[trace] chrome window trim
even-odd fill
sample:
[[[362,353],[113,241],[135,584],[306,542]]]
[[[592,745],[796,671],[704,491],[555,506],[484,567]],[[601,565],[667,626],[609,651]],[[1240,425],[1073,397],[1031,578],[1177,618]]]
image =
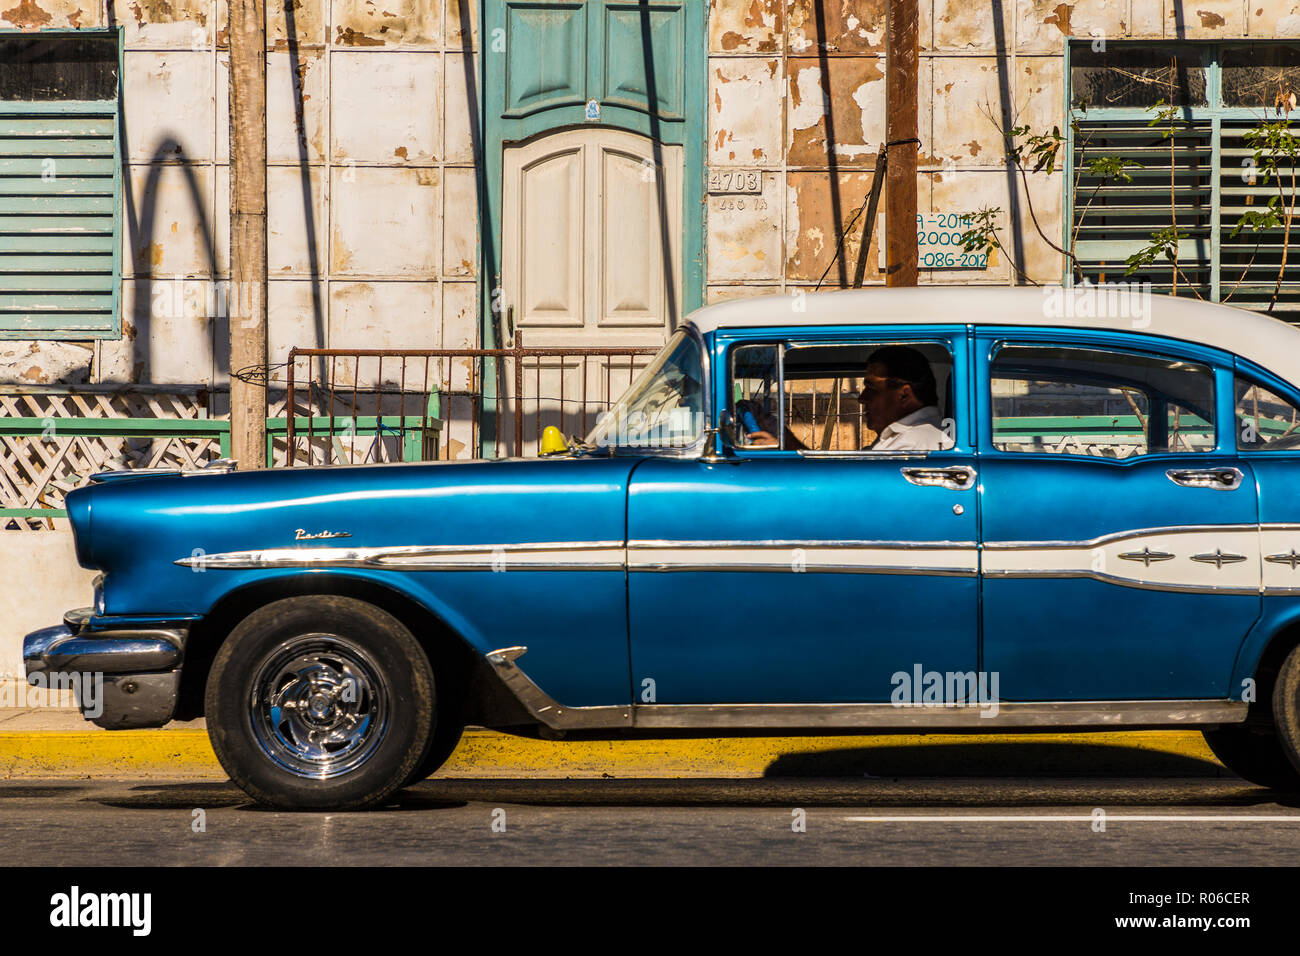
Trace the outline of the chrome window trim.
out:
[[[727,347],[727,355],[724,365],[725,370],[724,393],[727,397],[726,408],[719,407],[719,416],[725,411],[729,414],[733,401],[732,387],[735,380],[735,359],[738,352],[747,348],[772,348],[776,353],[777,382],[776,387],[778,418],[778,446],[758,446],[736,441],[731,448],[736,458],[745,457],[751,452],[783,452],[789,450],[784,448],[785,413],[783,368],[784,352],[784,343],[778,340],[774,341],[757,340],[731,343]]]
[[[726,341],[728,360],[725,365],[724,393],[729,396],[735,373],[730,354],[740,348],[769,346],[778,349],[778,384],[783,397],[785,356],[786,351],[810,348],[851,347],[898,345],[940,345],[946,349],[949,359],[949,382],[956,378],[958,367],[954,343],[958,335],[968,335],[970,327],[959,323],[936,323],[936,329],[946,327],[951,331],[936,331],[932,337],[901,338],[865,327],[856,333],[856,338],[835,338],[824,340],[790,340],[759,335]],[[791,449],[784,448],[785,412],[784,399],[781,404],[781,444],[777,446],[753,446],[736,444],[733,449],[736,459],[746,459],[749,452],[795,454],[802,457],[834,459],[841,458],[889,460],[922,460],[937,452],[970,457],[971,450],[956,447],[961,441],[955,441],[953,448],[926,451],[904,450],[839,449],[833,450]],[[956,423],[955,409],[948,409],[948,418]],[[954,393],[953,403],[958,405],[960,398]],[[714,331],[725,333],[733,330],[723,328]],[[762,332],[757,329],[747,329],[743,331]]]
[[[1108,352],[1157,360],[1171,358],[1168,353],[1155,351],[1160,343],[1116,344],[1112,333],[1133,331],[1116,329],[1093,329],[1066,327],[1056,331],[1099,333],[1103,335],[1095,344],[1076,341],[1063,342],[1032,330],[1009,332],[990,322],[982,331],[994,333],[983,366],[989,401],[987,422],[989,453],[1010,456],[1026,456],[1120,464],[1169,456],[1182,460],[1196,461],[1198,456],[1232,454],[1220,448],[1220,423],[1218,419],[1219,386],[1217,373],[1225,366],[1199,358],[1173,359],[1179,363],[1200,366],[1210,374],[1213,399],[1211,405],[1217,420],[1209,423],[1215,433],[1215,446],[1209,449],[1180,451],[1150,450],[1117,459],[1071,452],[1011,450],[1000,446],[994,441],[996,421],[991,391],[994,380],[994,365],[1000,352],[1008,347],[1053,348],[1068,351]],[[1170,341],[1176,348],[1194,346],[1193,340],[1175,338]],[[1144,440],[1150,441],[1144,428]]]
[[[793,449],[799,456],[811,458],[841,458],[883,460],[923,460],[938,452],[953,452],[953,449],[937,449],[931,451],[873,450],[869,449],[849,450],[823,450]],[[969,457],[969,453],[956,451],[957,455]]]

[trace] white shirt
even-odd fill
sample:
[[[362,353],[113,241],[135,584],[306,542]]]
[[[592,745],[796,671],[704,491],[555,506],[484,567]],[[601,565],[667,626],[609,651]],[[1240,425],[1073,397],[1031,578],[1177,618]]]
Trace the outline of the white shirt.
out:
[[[900,450],[941,450],[951,448],[954,440],[941,428],[942,418],[937,406],[932,405],[923,407],[887,426],[880,432],[876,442],[869,447],[873,451]]]

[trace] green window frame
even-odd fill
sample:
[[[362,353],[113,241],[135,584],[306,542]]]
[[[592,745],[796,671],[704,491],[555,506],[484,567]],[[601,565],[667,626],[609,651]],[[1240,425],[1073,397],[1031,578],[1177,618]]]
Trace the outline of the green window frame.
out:
[[[0,340],[108,339],[121,337],[122,164],[120,103],[123,71],[122,29],[22,31],[0,29],[0,56],[7,43],[109,36],[117,51],[115,94],[111,99],[19,99],[0,95]]]
[[[1171,226],[1177,228],[1178,295],[1191,295],[1193,285],[1205,300],[1268,311],[1284,246],[1282,228],[1237,230],[1244,212],[1266,210],[1269,197],[1277,194],[1277,181],[1249,175],[1254,153],[1245,135],[1262,122],[1281,118],[1274,108],[1228,104],[1225,94],[1225,58],[1232,69],[1242,69],[1243,58],[1271,48],[1286,60],[1285,71],[1300,70],[1300,41],[1106,41],[1104,51],[1096,51],[1094,39],[1071,39],[1065,47],[1065,137],[1063,242],[1076,253],[1084,279],[1094,282],[1150,282],[1155,293],[1173,292],[1175,268],[1163,255],[1129,275],[1127,258],[1151,242],[1152,233]],[[1133,106],[1134,95],[1118,96],[1126,105],[1111,106],[1079,102],[1088,87],[1087,68],[1109,54],[1149,57],[1153,67],[1175,55],[1197,73],[1170,115],[1160,118],[1156,102],[1167,97],[1165,84],[1147,81],[1150,103]],[[1300,322],[1300,215],[1296,216],[1288,241],[1285,277],[1273,311]],[[1086,163],[1103,155],[1143,163],[1127,169],[1130,181],[1091,175]],[[1078,282],[1078,274],[1067,257],[1062,280],[1068,286]],[[1285,193],[1291,192],[1291,161],[1283,159]],[[1174,153],[1164,133],[1172,125]]]

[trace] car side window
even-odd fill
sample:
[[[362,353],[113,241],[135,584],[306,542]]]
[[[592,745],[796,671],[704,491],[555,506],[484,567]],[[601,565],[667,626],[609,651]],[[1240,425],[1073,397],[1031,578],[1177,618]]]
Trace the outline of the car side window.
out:
[[[1214,403],[1214,374],[1208,366],[1169,357],[1086,347],[1010,344],[999,346],[990,365],[993,418],[993,446],[1002,451],[1079,455],[1121,459],[1152,453],[1197,453],[1215,448]]]
[[[956,432],[952,396],[952,353],[945,344],[935,342],[791,343],[736,346],[731,353],[730,407],[738,447],[833,452],[907,451],[920,452],[952,448]]]
[[[1235,415],[1237,427],[1237,449],[1243,451],[1295,450],[1300,447],[1300,412],[1294,403],[1267,388],[1238,375],[1234,380],[1235,403]]]
[[[735,426],[737,444],[743,447],[777,447],[782,433],[780,390],[780,346],[767,344],[738,346],[732,351],[731,402],[730,412]]]

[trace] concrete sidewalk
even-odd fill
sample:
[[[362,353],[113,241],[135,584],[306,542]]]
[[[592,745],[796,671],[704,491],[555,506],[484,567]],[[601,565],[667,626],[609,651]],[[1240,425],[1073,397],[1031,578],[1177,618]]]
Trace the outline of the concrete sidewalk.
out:
[[[711,738],[683,740],[539,741],[471,727],[440,775],[451,777],[526,778],[582,778],[934,777],[1011,776],[1204,777],[1231,776],[1212,756],[1199,732],[1189,731],[1031,735],[927,735]],[[64,698],[61,706],[0,707],[0,778],[127,777],[225,779],[210,745],[203,720],[171,724],[160,730],[106,731],[92,725]],[[0,686],[0,699],[13,702],[17,688]]]

